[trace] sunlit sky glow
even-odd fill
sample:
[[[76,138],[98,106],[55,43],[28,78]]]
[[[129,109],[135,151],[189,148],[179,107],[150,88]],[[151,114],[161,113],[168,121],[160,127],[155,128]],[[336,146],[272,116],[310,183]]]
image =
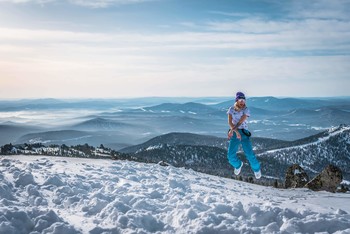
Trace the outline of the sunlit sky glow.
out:
[[[0,0],[0,98],[107,98],[151,96],[231,96],[238,90],[244,91],[249,96],[290,96],[294,97],[325,96],[350,96],[350,0],[294,0],[288,1],[270,0],[70,0]]]

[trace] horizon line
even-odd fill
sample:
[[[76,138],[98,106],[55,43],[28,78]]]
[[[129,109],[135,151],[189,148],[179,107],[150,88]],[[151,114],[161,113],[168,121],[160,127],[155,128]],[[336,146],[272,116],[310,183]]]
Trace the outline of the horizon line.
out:
[[[171,99],[184,98],[192,99],[203,98],[234,98],[235,96],[233,95],[231,96],[134,96],[112,97],[27,97],[29,98],[24,97],[20,98],[21,97],[15,98],[0,98],[0,101],[11,101],[32,100],[112,100],[145,99],[156,99],[167,98]],[[277,98],[297,98],[295,99],[301,98],[305,99],[314,98],[350,98],[350,95],[348,96],[341,95],[337,96],[282,96],[265,95],[261,96],[248,96],[247,99],[254,98],[266,98],[270,97]]]

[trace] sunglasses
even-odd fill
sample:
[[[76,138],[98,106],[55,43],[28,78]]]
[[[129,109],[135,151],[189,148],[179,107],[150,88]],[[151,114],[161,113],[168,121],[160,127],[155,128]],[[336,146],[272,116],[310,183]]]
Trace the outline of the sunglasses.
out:
[[[242,98],[238,99],[239,102],[245,102],[246,100]]]

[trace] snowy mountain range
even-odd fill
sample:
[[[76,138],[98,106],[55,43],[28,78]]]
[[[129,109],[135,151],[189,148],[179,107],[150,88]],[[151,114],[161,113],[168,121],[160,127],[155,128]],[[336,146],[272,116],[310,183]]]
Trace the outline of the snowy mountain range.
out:
[[[350,180],[350,127],[344,125],[323,132],[319,134],[292,142],[278,141],[267,139],[252,139],[257,155],[263,166],[263,173],[265,177],[283,179],[287,168],[293,164],[300,164],[309,173],[310,177],[320,172],[329,164],[333,164],[341,168],[345,180]],[[172,165],[191,168],[203,172],[211,174],[229,177],[232,175],[232,169],[228,165],[226,156],[227,152],[225,148],[226,142],[215,138],[211,141],[205,138],[203,145],[193,145],[185,144],[186,140],[182,143],[180,139],[187,137],[186,134],[172,134],[159,137],[138,146],[130,147],[120,151],[131,153],[133,149],[135,154],[142,161],[155,162],[164,161]],[[242,155],[241,156],[246,165],[241,174],[245,176],[252,176],[248,163]],[[169,140],[169,138],[174,138],[177,140]],[[196,144],[201,140],[195,140]]]
[[[222,165],[221,170],[208,169],[209,173],[231,176],[232,172],[229,168],[225,167],[226,159],[227,108],[233,104],[232,98],[202,97],[204,98],[160,98],[73,100],[42,99],[36,100],[14,100],[0,101],[0,145],[10,144],[25,144],[62,145],[71,146],[87,144],[96,147],[103,145],[115,151],[119,151],[131,154],[140,161],[169,161],[171,165],[195,168],[201,171],[206,170],[199,162],[212,162],[213,169]],[[272,178],[283,178],[286,167],[292,163],[303,164],[311,175],[320,170],[325,163],[334,163],[342,169],[348,179],[348,173],[349,141],[345,140],[349,130],[336,130],[331,138],[325,136],[338,126],[343,129],[350,125],[350,97],[324,98],[295,98],[253,97],[247,99],[247,104],[250,108],[249,128],[253,134],[252,140],[256,152],[265,166],[265,175]],[[247,164],[243,169],[243,175],[249,176],[251,172]],[[181,154],[182,160],[177,159]]]
[[[293,164],[299,164],[306,170],[311,178],[323,170],[327,165],[332,164],[337,166],[342,170],[345,181],[350,181],[350,126],[342,125],[338,127],[330,129],[319,134],[295,141],[290,142],[263,138],[252,138],[253,147],[262,165],[263,179],[269,181],[277,179],[282,183],[284,179],[287,168]],[[142,144],[124,148],[120,152],[109,149],[104,152],[105,157],[151,163],[156,163],[163,162],[178,167],[190,168],[204,173],[226,177],[232,177],[233,173],[233,168],[227,163],[227,140],[223,138],[186,133],[171,133],[156,137]],[[22,154],[27,153],[31,154],[76,156],[87,157],[96,157],[100,155],[89,151],[89,146],[69,147],[65,145],[64,148],[57,146],[48,147],[38,143],[37,149],[31,153],[30,151],[18,151],[17,153]],[[242,152],[238,153],[245,164],[241,175],[246,178],[253,176],[252,172]],[[80,153],[74,153],[78,149],[85,149]],[[62,150],[67,148],[67,152]]]

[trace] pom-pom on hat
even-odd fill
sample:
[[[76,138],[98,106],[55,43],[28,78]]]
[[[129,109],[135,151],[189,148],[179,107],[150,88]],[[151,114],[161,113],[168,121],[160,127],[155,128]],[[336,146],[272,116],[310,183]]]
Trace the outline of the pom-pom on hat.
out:
[[[245,97],[244,93],[240,92],[238,92],[237,91],[235,100],[236,102],[240,99],[245,99]]]

